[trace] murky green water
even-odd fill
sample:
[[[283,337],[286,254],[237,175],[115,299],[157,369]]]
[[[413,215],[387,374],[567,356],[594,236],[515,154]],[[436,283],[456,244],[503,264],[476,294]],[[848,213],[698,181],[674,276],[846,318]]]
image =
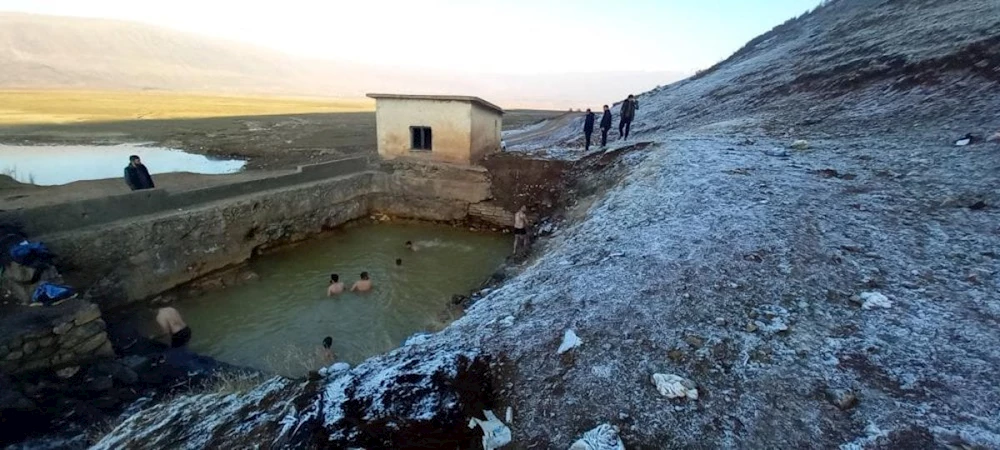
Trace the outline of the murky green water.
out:
[[[369,357],[397,347],[411,334],[439,326],[453,294],[464,294],[479,285],[504,261],[512,245],[510,236],[431,225],[378,224],[349,227],[324,238],[256,258],[250,266],[261,278],[248,284],[208,293],[201,297],[180,301],[175,305],[193,330],[190,349],[226,362],[271,370],[290,375],[303,375],[313,364],[317,350],[325,336],[333,337],[333,348],[338,360],[355,364]],[[338,273],[348,289],[362,271],[369,271],[374,284],[373,291],[366,293],[346,293],[330,298],[326,294],[330,273]],[[405,250],[404,243],[409,240],[416,244],[417,251]],[[396,266],[395,258],[402,258],[402,266]]]

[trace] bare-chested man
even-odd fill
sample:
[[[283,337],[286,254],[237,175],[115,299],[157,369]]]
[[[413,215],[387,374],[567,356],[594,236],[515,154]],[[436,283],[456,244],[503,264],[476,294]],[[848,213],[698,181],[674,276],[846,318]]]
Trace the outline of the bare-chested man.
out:
[[[516,254],[519,249],[526,248],[528,243],[527,226],[526,207],[522,205],[514,216],[514,253]]]
[[[362,272],[360,275],[360,279],[354,283],[350,290],[353,292],[366,292],[372,290],[372,281],[370,280],[368,272]]]
[[[323,339],[322,343],[322,347],[318,351],[318,356],[322,364],[325,366],[329,365],[333,363],[335,359],[335,355],[332,350],[333,337],[328,336]]]
[[[191,330],[183,320],[177,310],[172,307],[163,307],[158,310],[156,320],[163,332],[171,336],[171,348],[183,347],[191,338]]]
[[[330,277],[330,283],[327,292],[328,298],[341,293],[344,291],[344,284],[341,282],[339,282],[339,275],[334,273]]]

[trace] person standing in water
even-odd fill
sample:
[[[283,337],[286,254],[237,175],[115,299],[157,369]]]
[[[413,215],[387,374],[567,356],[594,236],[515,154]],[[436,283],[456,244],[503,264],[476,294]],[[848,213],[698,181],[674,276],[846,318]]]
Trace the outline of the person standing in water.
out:
[[[360,279],[353,284],[351,290],[353,292],[367,292],[371,290],[373,286],[367,271],[360,273]]]
[[[595,114],[588,108],[586,112],[584,123],[585,145],[585,151],[589,151],[590,144],[595,122]]]
[[[604,148],[607,144],[607,135],[609,131],[612,126],[612,113],[608,105],[604,105],[602,118],[600,124],[602,144],[601,144]]]
[[[157,310],[156,321],[164,333],[170,335],[172,348],[177,348],[186,345],[191,338],[191,330],[181,317],[178,311],[172,307],[164,307]]]
[[[341,293],[344,291],[344,286],[342,282],[339,282],[339,275],[335,273],[330,275],[330,283],[327,292],[328,298]]]
[[[522,205],[514,216],[514,254],[517,254],[518,250],[527,247],[527,238],[528,240],[526,225],[527,227],[526,206]]]
[[[127,184],[132,191],[155,188],[155,186],[147,168],[141,161],[140,157],[132,154],[129,158],[129,165],[124,168],[124,177]]]
[[[639,107],[637,99],[635,99],[633,95],[629,95],[628,98],[624,100],[620,108],[620,115],[621,115],[619,127],[619,135],[620,139],[627,139],[629,134],[631,124]]]
[[[335,359],[335,355],[332,351],[332,347],[333,339],[331,336],[328,336],[323,339],[322,343],[322,347],[318,351],[318,355],[321,362],[325,367],[332,364]]]

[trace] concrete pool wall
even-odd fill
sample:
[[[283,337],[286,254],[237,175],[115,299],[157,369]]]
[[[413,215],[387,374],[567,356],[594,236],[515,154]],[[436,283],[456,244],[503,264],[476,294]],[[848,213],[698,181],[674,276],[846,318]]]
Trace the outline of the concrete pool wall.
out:
[[[385,162],[355,158],[313,167],[307,166],[290,175],[181,193],[153,190],[59,205],[0,212],[0,222],[20,223],[33,239],[44,241],[57,253],[63,274],[72,285],[83,287],[106,308],[147,299],[217,271],[246,262],[257,248],[304,240],[313,235],[376,212],[396,217],[440,221],[470,219],[501,226],[509,226],[509,213],[491,205],[490,175],[484,168],[400,160]]]

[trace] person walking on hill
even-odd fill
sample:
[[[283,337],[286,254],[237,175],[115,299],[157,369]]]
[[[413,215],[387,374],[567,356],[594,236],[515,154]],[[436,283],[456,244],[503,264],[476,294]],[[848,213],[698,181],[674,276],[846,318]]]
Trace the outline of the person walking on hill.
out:
[[[633,95],[629,95],[627,99],[623,101],[620,109],[619,138],[627,140],[629,134],[631,122],[634,120],[636,110],[639,108],[637,99],[635,99]]]
[[[150,175],[145,165],[141,161],[140,157],[132,154],[129,158],[129,164],[124,170],[124,177],[127,184],[133,191],[145,189],[150,189],[155,187]]]
[[[591,142],[591,137],[594,129],[595,119],[595,114],[588,108],[586,111],[585,121],[584,122],[585,146],[585,151],[589,151],[589,147]]]
[[[612,126],[612,113],[608,105],[604,105],[602,118],[600,124],[602,140],[601,146],[604,147],[607,145],[607,135],[609,130]]]

